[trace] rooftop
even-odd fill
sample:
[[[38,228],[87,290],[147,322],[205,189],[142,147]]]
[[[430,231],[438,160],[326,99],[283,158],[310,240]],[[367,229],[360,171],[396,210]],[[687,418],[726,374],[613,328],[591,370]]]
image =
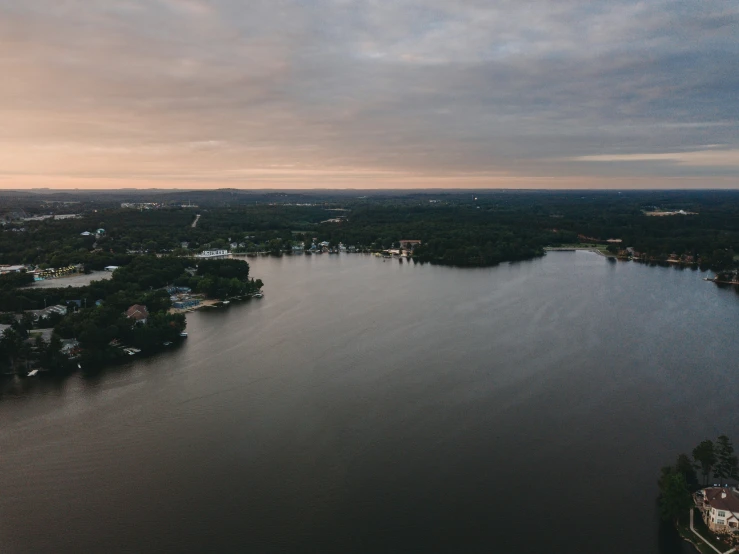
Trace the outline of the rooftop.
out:
[[[730,511],[735,513],[739,513],[739,492],[735,489],[724,487],[711,487],[704,489],[705,501],[713,508]]]

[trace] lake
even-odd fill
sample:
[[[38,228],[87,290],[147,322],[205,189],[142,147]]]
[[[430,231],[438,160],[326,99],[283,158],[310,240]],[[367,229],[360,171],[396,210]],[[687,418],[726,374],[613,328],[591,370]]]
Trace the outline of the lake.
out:
[[[656,500],[658,469],[703,440],[724,433],[738,440],[739,295],[703,281],[701,272],[617,262],[586,252],[556,252],[538,260],[483,269],[461,269],[406,263],[361,255],[332,255],[250,259],[252,275],[265,281],[265,298],[187,315],[189,338],[177,349],[93,375],[5,382],[0,399],[0,552],[7,553],[150,552],[364,552],[673,553],[690,551],[658,522]]]

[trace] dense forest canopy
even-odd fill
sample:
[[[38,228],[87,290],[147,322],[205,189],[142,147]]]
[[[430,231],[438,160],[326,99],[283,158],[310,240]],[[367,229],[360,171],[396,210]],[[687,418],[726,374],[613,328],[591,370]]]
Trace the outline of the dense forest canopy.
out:
[[[26,263],[41,267],[59,267],[80,263],[92,271],[110,265],[128,265],[137,253],[193,254],[205,249],[228,249],[232,251],[281,253],[302,242],[307,247],[314,239],[371,250],[391,248],[404,238],[423,241],[413,254],[418,261],[458,265],[489,265],[541,255],[545,246],[621,239],[621,244],[643,254],[643,259],[660,260],[675,254],[720,271],[734,266],[734,253],[739,251],[739,191],[642,191],[634,192],[572,191],[386,192],[369,194],[310,191],[303,193],[224,191],[207,192],[87,194],[73,196],[79,204],[61,204],[38,195],[4,200],[5,223],[0,234],[0,264]],[[73,208],[79,210],[79,219],[23,221],[11,214],[67,213]],[[150,202],[153,209],[120,208],[120,199]],[[200,203],[196,209],[183,202],[194,197]],[[661,212],[675,215],[648,215]]]

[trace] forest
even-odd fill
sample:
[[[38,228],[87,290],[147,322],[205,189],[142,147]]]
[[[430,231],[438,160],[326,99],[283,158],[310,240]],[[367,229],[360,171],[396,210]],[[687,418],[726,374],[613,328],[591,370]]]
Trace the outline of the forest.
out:
[[[29,264],[41,268],[83,264],[86,270],[98,270],[109,265],[127,265],[134,256],[144,253],[191,255],[206,249],[223,248],[238,252],[269,252],[280,256],[302,242],[307,248],[314,239],[355,246],[360,250],[381,250],[395,247],[402,238],[422,241],[412,255],[416,261],[461,266],[488,266],[542,255],[546,246],[572,245],[583,242],[605,244],[609,238],[622,241],[611,245],[612,253],[626,255],[627,246],[640,254],[642,260],[659,261],[675,258],[718,271],[734,270],[739,249],[739,191],[562,191],[378,192],[353,196],[347,193],[274,194],[258,196],[270,202],[246,201],[254,197],[232,191],[197,192],[201,205],[196,209],[162,201],[158,209],[140,210],[105,204],[81,212],[78,220],[6,221],[0,233],[0,264]],[[172,193],[145,196],[148,201],[170,199]],[[42,213],[68,211],[70,206],[48,208]],[[91,206],[95,198],[94,194],[83,206]],[[26,211],[43,212],[40,206]]]
[[[416,261],[461,266],[484,266],[541,256],[546,246],[573,245],[581,242],[606,244],[608,238],[622,241],[610,247],[615,255],[629,247],[640,254],[642,260],[663,261],[674,257],[718,271],[734,269],[739,248],[739,191],[649,191],[627,192],[579,191],[379,192],[359,196],[327,194],[263,196],[272,202],[247,202],[244,195],[212,191],[214,202],[207,203],[208,192],[197,193],[203,205],[196,209],[163,203],[158,209],[142,210],[110,206],[82,212],[76,220],[6,221],[0,233],[0,264],[30,264],[40,268],[82,264],[88,270],[98,270],[109,265],[127,265],[136,254],[149,253],[193,254],[206,249],[223,248],[238,252],[269,252],[278,255],[301,243],[307,248],[314,239],[355,246],[360,250],[380,250],[395,247],[402,238],[422,241],[413,254]],[[153,201],[160,197],[151,194],[147,199]],[[56,211],[69,210],[66,205]]]

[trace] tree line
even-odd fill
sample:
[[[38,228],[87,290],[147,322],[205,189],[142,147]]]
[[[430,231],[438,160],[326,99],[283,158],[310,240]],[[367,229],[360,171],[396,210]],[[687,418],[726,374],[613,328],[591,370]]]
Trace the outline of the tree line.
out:
[[[81,219],[40,221],[6,224],[0,232],[0,263],[24,263],[56,267],[82,262],[88,270],[129,263],[135,253],[170,253],[184,255],[208,248],[229,248],[232,243],[241,251],[268,251],[280,256],[302,240],[309,246],[313,238],[374,250],[396,247],[401,239],[415,239],[423,241],[413,254],[417,261],[462,266],[490,265],[541,256],[544,247],[576,243],[586,236],[605,243],[607,239],[621,239],[621,247],[631,246],[646,259],[660,261],[676,254],[718,272],[736,268],[739,249],[739,191],[679,191],[597,192],[593,191],[535,192],[481,191],[477,193],[436,193],[378,194],[359,197],[314,194],[310,203],[299,205],[279,202],[293,197],[274,195],[270,204],[244,204],[242,199],[228,205],[223,202],[196,210],[176,207],[140,211],[131,209],[103,208],[84,212]],[[654,211],[681,211],[687,215],[650,216]],[[106,230],[100,235],[81,236],[82,231]],[[201,215],[196,227],[191,227],[197,212]],[[221,191],[219,199],[230,197]]]

